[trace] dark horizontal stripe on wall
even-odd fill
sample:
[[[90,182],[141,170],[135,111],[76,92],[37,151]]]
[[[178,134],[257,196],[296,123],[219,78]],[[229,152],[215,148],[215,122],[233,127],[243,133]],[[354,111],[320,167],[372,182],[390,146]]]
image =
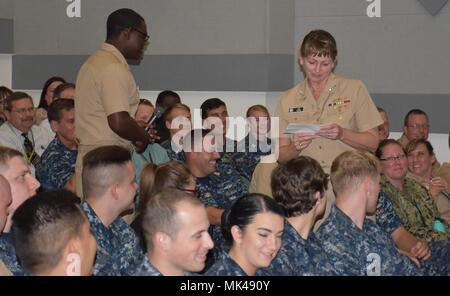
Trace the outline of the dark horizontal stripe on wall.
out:
[[[450,107],[450,94],[371,94],[372,97],[376,105],[386,110],[391,131],[398,131],[402,130],[404,118],[409,111],[413,109],[420,109],[424,111],[428,114],[430,122],[430,133],[450,133],[450,121],[449,117]]]
[[[13,33],[13,20],[11,19],[0,19],[0,34],[1,38],[0,43],[0,53],[3,54],[13,53],[14,44]]]
[[[293,81],[294,55],[260,54],[250,54],[248,55],[147,55],[140,65],[131,67],[140,89],[149,90],[171,89],[189,91],[280,91],[292,87]],[[75,81],[78,70],[87,57],[78,55],[14,55],[12,63],[12,87],[19,89],[40,89],[47,78],[56,75],[61,76],[70,81]]]

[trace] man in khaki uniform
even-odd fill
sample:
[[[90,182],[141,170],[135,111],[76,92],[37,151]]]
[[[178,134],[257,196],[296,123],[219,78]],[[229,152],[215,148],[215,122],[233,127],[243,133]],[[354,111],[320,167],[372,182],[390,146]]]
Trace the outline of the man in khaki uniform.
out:
[[[300,154],[314,158],[320,163],[325,172],[329,173],[333,160],[344,151],[357,149],[375,151],[378,144],[378,134],[377,127],[383,122],[365,86],[361,81],[344,78],[333,73],[336,63],[337,51],[336,42],[333,36],[324,30],[315,30],[306,35],[301,46],[299,56],[299,63],[306,77],[304,81],[281,95],[276,110],[275,115],[279,117],[280,129],[280,153],[279,162],[284,163]],[[291,136],[284,134],[286,127],[291,123],[298,123],[318,125],[317,130],[309,132],[296,133]],[[327,193],[328,203],[324,217],[328,216],[330,208],[334,201],[334,197],[330,188]]]
[[[131,115],[135,114],[139,100],[138,88],[130,71],[127,60],[140,61],[143,57],[144,51],[148,43],[148,37],[146,23],[140,15],[129,9],[119,9],[109,15],[107,22],[107,39],[94,54],[90,56],[80,69],[76,82],[77,88],[75,103],[75,117],[77,137],[80,141],[79,150],[76,165],[77,191],[78,195],[82,196],[81,180],[82,160],[86,153],[100,146],[111,145],[119,145],[125,147],[131,151],[133,144],[138,152],[144,151],[150,140],[149,134],[143,128],[139,126]]]

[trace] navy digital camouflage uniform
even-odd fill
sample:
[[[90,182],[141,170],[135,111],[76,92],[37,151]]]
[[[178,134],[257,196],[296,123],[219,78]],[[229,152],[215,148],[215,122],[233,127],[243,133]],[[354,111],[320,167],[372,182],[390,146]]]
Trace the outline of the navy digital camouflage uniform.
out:
[[[273,260],[268,268],[263,268],[258,271],[258,275],[269,276],[303,276],[326,275],[337,275],[337,273],[331,264],[325,252],[313,232],[310,233],[307,240],[303,239],[289,222],[285,219],[282,241],[282,245],[277,255]]]
[[[174,145],[176,144],[172,144],[173,142],[169,139],[160,144],[166,151],[167,153],[167,155],[171,161],[178,161],[184,163],[185,163],[185,156],[182,150],[178,151],[174,151],[172,148],[172,145],[176,146]]]
[[[131,275],[135,274],[138,266],[142,261],[145,255],[139,245],[139,241],[134,232],[121,218],[117,218],[108,228],[104,226],[100,219],[86,201],[83,201],[81,205],[88,218],[91,226],[91,230],[97,242],[97,253],[94,268],[94,275],[110,276],[127,275]]]
[[[450,275],[450,245],[448,240],[443,240],[439,241],[434,241],[427,244],[432,254],[428,260],[419,260],[422,268],[425,275]],[[376,214],[376,222],[387,234],[391,235],[398,228],[403,226],[401,220],[396,213],[389,198],[387,197],[385,193],[381,191],[379,196]]]
[[[43,153],[39,161],[36,166],[36,177],[40,182],[42,187],[47,190],[63,189],[68,181],[73,175],[75,171],[75,164],[78,152],[77,150],[69,150],[56,136],[50,143]]]
[[[356,275],[360,276],[369,275],[422,275],[422,272],[405,256],[400,255],[389,235],[385,232],[370,219],[365,219],[363,229],[359,229],[350,218],[333,204],[329,217],[323,223],[315,234],[321,243],[331,262],[339,275]]]
[[[231,155],[234,164],[239,170],[240,174],[250,181],[256,166],[259,163],[261,156],[269,155],[271,152],[271,139],[267,137],[267,141],[263,141],[259,142],[253,137],[249,134],[249,135],[237,143],[237,152]]]
[[[135,276],[164,276],[157,268],[152,265],[147,256],[146,254],[142,261],[138,266],[136,271]],[[188,272],[184,274],[186,275],[184,276],[198,276],[198,274],[196,273],[192,273]]]
[[[14,244],[13,233],[2,233],[0,236],[0,259],[4,264],[11,272],[15,276],[21,276],[26,275],[19,263],[18,260],[15,249]]]
[[[163,274],[156,269],[150,262],[146,254],[138,266],[135,274],[137,276],[163,276]]]
[[[212,266],[205,274],[205,276],[247,276],[247,275],[242,269],[228,254],[224,254],[221,258],[221,259],[215,262]]]
[[[196,178],[196,189],[198,193],[198,196],[205,206],[207,206],[223,209],[227,208],[233,201],[247,193],[249,183],[232,167],[221,162],[216,162],[216,171],[208,176],[200,178]],[[225,250],[225,243],[221,235],[220,225],[212,225],[210,230],[214,243],[214,258],[219,258],[222,251]]]

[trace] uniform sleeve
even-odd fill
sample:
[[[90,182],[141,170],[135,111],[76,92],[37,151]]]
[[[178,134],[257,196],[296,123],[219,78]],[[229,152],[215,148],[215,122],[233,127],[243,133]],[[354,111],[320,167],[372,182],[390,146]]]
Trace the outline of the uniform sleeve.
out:
[[[277,106],[274,115],[278,118],[279,136],[279,137],[283,137],[282,136],[286,137],[285,133],[284,135],[284,130],[285,130],[289,123],[285,115],[285,111],[284,111],[282,106],[282,102],[284,95],[282,95],[278,100]],[[276,126],[273,121],[271,125]]]
[[[121,64],[111,64],[105,69],[101,80],[100,87],[101,96],[100,97],[107,116],[119,112],[130,112],[129,101],[129,97],[132,90],[130,90],[130,85],[134,85],[134,83],[130,83],[130,72]]]
[[[355,116],[357,131],[362,132],[369,130],[378,126],[382,124],[383,122],[375,105],[367,89],[363,83],[359,80],[359,84],[360,84],[356,93],[356,100],[357,104],[356,108],[357,108]]]
[[[397,214],[396,214],[391,202],[384,192],[381,191],[379,197],[376,213],[376,221],[377,225],[390,235],[398,228],[402,226],[402,222]]]

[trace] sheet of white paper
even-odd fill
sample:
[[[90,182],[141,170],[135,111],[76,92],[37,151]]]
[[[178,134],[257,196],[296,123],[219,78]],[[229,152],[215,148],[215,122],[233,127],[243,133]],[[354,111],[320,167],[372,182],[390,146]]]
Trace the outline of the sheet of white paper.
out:
[[[284,132],[285,134],[304,133],[314,133],[320,130],[320,125],[308,124],[294,123],[290,123],[287,127]]]

